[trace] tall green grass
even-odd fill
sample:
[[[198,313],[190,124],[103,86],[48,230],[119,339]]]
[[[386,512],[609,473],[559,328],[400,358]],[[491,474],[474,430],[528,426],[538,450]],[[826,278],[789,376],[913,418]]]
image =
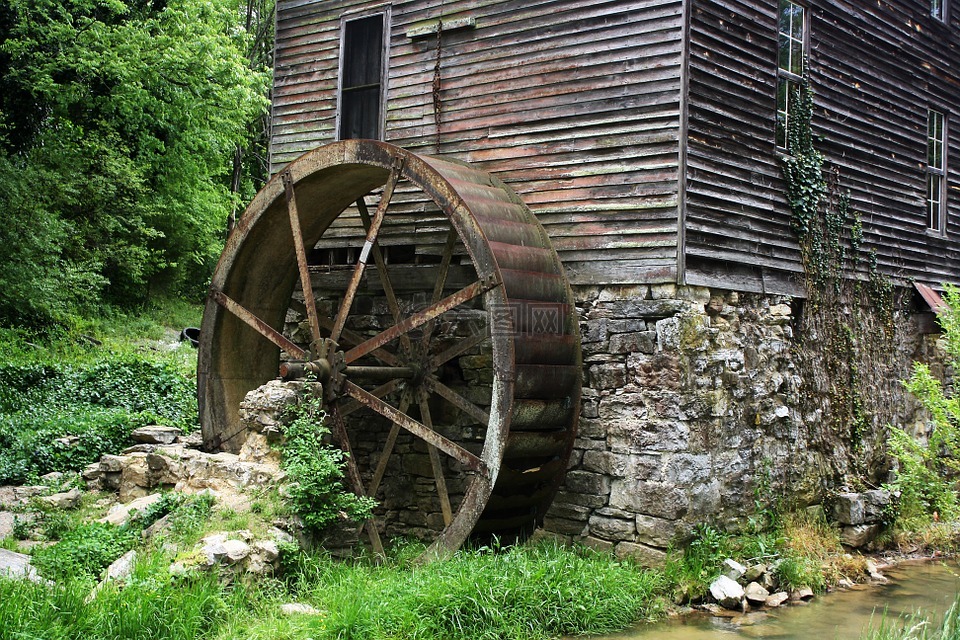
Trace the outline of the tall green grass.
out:
[[[877,626],[869,629],[861,636],[861,640],[960,640],[960,594],[942,617],[931,616],[920,612],[915,614],[894,619],[890,619],[885,615]]]
[[[461,551],[449,560],[420,566],[408,561],[409,553],[380,566],[366,561],[350,564],[333,561],[322,555],[301,555],[290,570],[290,594],[324,613],[292,624],[275,618],[257,620],[244,628],[225,632],[221,638],[260,637],[285,638],[309,637],[347,640],[364,639],[537,640],[573,634],[609,632],[622,629],[639,620],[657,615],[662,609],[662,574],[583,548],[570,549],[550,542],[503,550]]]
[[[202,576],[186,580],[172,581],[158,556],[139,563],[134,575],[123,586],[108,585],[90,599],[90,584],[82,581],[73,581],[49,586],[0,578],[0,640],[42,639],[47,640],[134,640],[190,640],[209,637],[231,616],[247,608],[246,595],[242,590],[233,592],[221,585],[215,576]]]

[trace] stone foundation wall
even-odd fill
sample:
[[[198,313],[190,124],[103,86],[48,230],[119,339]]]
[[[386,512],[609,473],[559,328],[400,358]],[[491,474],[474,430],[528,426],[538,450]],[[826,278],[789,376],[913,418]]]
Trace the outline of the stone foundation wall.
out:
[[[921,431],[926,423],[901,385],[915,359],[936,361],[935,337],[921,335],[914,320],[904,311],[895,316],[895,331],[864,352],[854,384],[859,422],[855,427],[831,416],[840,412],[835,385],[842,384],[818,357],[817,323],[801,316],[801,308],[791,298],[668,285],[577,289],[586,377],[579,435],[564,484],[545,520],[546,530],[652,562],[661,560],[669,543],[688,536],[696,524],[708,522],[730,530],[742,525],[757,508],[781,500],[800,505],[817,503],[851,485],[870,486],[885,480],[888,472],[882,446],[887,424],[910,425]]]

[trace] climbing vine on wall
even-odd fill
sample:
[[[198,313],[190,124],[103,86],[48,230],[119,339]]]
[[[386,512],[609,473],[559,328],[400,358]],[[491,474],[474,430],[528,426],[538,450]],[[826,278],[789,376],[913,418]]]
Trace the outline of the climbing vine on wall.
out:
[[[804,364],[804,397],[810,405],[809,415],[819,415],[819,424],[830,427],[814,429],[814,434],[824,452],[843,450],[861,478],[868,482],[883,472],[883,422],[875,417],[884,410],[882,387],[890,385],[881,375],[892,351],[894,324],[895,290],[890,280],[878,272],[875,252],[863,253],[864,230],[859,214],[852,209],[849,191],[843,190],[839,168],[827,166],[811,126],[814,110],[814,90],[806,79],[792,97],[788,134],[788,154],[781,158],[787,200],[792,213],[791,226],[798,239],[805,278],[806,302],[800,329],[799,354]],[[835,471],[842,473],[842,464]]]

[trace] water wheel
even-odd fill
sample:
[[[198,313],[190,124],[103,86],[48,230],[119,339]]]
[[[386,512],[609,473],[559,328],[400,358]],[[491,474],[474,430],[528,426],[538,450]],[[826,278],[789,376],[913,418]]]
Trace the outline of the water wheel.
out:
[[[486,172],[446,160],[421,156],[382,142],[350,140],[313,150],[290,164],[257,194],[228,240],[212,279],[201,330],[198,380],[202,432],[207,447],[237,451],[242,439],[237,409],[247,392],[278,376],[314,375],[322,384],[327,424],[349,456],[346,474],[356,492],[377,497],[391,478],[401,487],[390,495],[422,493],[428,485],[434,509],[421,496],[401,514],[408,520],[419,510],[418,529],[434,535],[428,554],[434,557],[451,554],[473,533],[513,534],[531,530],[542,518],[565,471],[578,419],[582,371],[576,312],[559,260],[537,219],[510,188]],[[366,527],[376,549],[390,511],[386,509]],[[413,459],[420,461],[421,477],[411,485]],[[298,307],[305,320],[291,331],[290,321]]]

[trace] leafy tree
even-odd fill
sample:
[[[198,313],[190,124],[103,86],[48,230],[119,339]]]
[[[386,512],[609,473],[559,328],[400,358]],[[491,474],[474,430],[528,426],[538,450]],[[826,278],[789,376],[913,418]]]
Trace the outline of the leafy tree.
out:
[[[7,223],[0,227],[0,242],[11,250],[0,255],[0,323],[39,324],[62,321],[77,311],[91,310],[101,301],[126,305],[142,303],[153,288],[164,287],[180,291],[192,280],[204,280],[219,253],[225,221],[241,194],[230,186],[235,149],[248,143],[251,125],[265,110],[268,72],[248,55],[253,40],[244,27],[246,0],[9,0],[0,10],[0,207]]]

